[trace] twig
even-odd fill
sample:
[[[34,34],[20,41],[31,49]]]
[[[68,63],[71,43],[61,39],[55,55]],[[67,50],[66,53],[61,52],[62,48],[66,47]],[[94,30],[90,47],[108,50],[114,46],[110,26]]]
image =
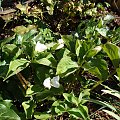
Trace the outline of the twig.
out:
[[[20,82],[25,90],[26,90],[29,84],[29,82],[25,79],[21,73],[17,73],[17,76],[20,81]]]

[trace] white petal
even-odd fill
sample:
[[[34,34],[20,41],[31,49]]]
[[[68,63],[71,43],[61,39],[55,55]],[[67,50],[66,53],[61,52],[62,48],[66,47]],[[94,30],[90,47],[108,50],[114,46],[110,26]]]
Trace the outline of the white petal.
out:
[[[46,78],[43,83],[44,86],[49,89],[51,88],[50,77],[48,78]]]
[[[35,51],[40,52],[42,52],[46,50],[48,48],[43,44],[42,44],[38,41],[35,47]]]
[[[63,44],[64,43],[63,39],[59,39],[58,42],[59,44]]]
[[[75,37],[79,37],[78,33],[76,31],[75,36]]]
[[[56,88],[59,88],[60,86],[59,80],[59,76],[55,76],[57,77],[53,77],[53,79],[51,81],[51,85]]]

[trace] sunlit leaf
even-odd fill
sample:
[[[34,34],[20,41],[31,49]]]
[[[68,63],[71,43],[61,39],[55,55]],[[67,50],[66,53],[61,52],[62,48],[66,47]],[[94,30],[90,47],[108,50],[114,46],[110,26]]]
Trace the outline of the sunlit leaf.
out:
[[[0,120],[21,120],[19,116],[15,113],[13,109],[11,108],[12,104],[10,100],[0,100]]]
[[[80,105],[79,108],[72,108],[69,110],[67,111],[71,114],[70,115],[77,119],[81,118],[85,120],[90,120],[88,116],[88,110],[86,106]]]
[[[31,119],[34,111],[35,105],[35,103],[31,100],[27,101],[26,101],[22,103],[22,105],[24,109],[26,116],[27,119]]]
[[[69,93],[63,93],[63,96],[65,99],[66,100],[69,102],[74,104],[78,106],[79,103],[77,97],[75,97],[73,93],[67,94]]]
[[[20,58],[22,59],[17,59],[10,62],[9,69],[7,74],[5,80],[14,75],[18,73],[24,69],[29,65],[29,61],[25,59]]]
[[[77,70],[78,66],[78,64],[76,62],[72,61],[70,57],[66,56],[62,58],[58,64],[57,69],[57,75],[60,75],[62,77],[69,75]]]
[[[94,48],[89,50],[84,57],[84,59],[90,59],[96,55],[97,53],[101,51],[102,47],[101,46],[97,46]]]
[[[47,120],[52,116],[50,114],[38,112],[35,112],[34,115],[35,118],[41,120]]]
[[[117,46],[113,44],[108,42],[109,43],[107,43],[103,45],[103,49],[107,54],[108,56],[111,60],[113,64],[116,68],[119,66],[120,62],[120,48]]]
[[[100,79],[102,80],[106,80],[108,76],[108,67],[106,61],[102,59],[92,59],[92,60],[84,64],[83,69],[84,67],[84,70],[89,72],[96,76]]]

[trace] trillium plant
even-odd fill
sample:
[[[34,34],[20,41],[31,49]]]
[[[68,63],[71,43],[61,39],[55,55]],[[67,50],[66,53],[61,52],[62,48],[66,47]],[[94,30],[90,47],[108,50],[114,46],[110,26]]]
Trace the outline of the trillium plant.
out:
[[[15,27],[12,31],[11,37],[6,39],[0,40],[0,120],[90,120],[94,119],[99,110],[103,111],[115,118],[115,119],[120,120],[119,114],[120,114],[119,106],[120,106],[119,100],[120,96],[119,90],[120,86],[120,26],[115,26],[117,18],[106,10],[109,5],[105,2],[104,5],[96,3],[98,2],[93,3],[93,0],[67,0],[63,1],[59,0],[41,0],[39,5],[34,4],[30,4],[34,7],[30,9],[28,3],[27,6],[20,4],[16,6],[20,11],[18,18],[24,18],[25,27],[24,25]],[[95,113],[91,113],[93,105],[95,109]],[[103,96],[107,93],[107,97]],[[95,107],[97,103],[99,106]]]

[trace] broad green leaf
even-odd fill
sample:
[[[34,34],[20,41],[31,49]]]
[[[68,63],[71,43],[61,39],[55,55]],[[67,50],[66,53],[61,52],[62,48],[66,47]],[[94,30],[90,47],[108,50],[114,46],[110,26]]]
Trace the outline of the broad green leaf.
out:
[[[65,57],[63,56],[67,56],[71,53],[70,52],[68,49],[64,48],[65,49],[60,49],[56,54],[58,60],[61,60],[61,58]]]
[[[4,51],[2,52],[7,52],[8,54],[12,54],[16,51],[17,47],[15,44],[7,44],[5,45],[4,45],[2,49]]]
[[[17,59],[10,62],[9,69],[7,74],[5,80],[14,75],[18,73],[24,69],[29,65],[29,61],[25,59],[21,58],[22,59]]]
[[[10,100],[0,100],[0,120],[21,120],[19,116],[15,113],[13,109],[11,109],[12,104]]]
[[[71,35],[62,35],[61,37],[63,40],[65,44],[70,51],[74,51],[75,49],[75,40],[73,36]]]
[[[36,94],[36,98],[39,102],[40,101],[44,100],[50,97],[53,97],[54,95],[58,95],[63,93],[63,87],[61,85],[59,88],[55,88],[53,87],[49,90],[45,90]]]
[[[69,110],[67,111],[71,114],[70,115],[77,119],[82,118],[84,120],[90,120],[88,114],[88,110],[86,106],[80,105],[79,108],[72,108]]]
[[[89,72],[96,76],[101,80],[106,80],[108,76],[108,67],[106,61],[102,59],[92,59],[92,60],[84,64],[83,69],[84,67],[84,70]]]
[[[22,105],[24,109],[26,116],[27,119],[31,119],[34,112],[35,104],[33,101],[34,100],[28,100],[30,101],[26,101],[22,103]]]
[[[64,102],[62,101],[56,100],[58,101],[56,101],[51,105],[55,107],[61,105],[59,104]]]
[[[103,111],[115,118],[116,120],[120,120],[120,116],[119,116],[113,112],[108,110],[101,110]]]
[[[119,66],[120,62],[120,48],[117,46],[113,44],[108,42],[109,43],[107,43],[103,45],[103,49],[107,54],[110,59],[115,67],[117,68]]]
[[[52,116],[50,114],[38,112],[35,112],[34,115],[35,118],[41,120],[47,120]]]
[[[84,59],[87,59],[85,60],[90,59],[93,57],[99,52],[101,51],[102,47],[100,46],[96,46],[95,48],[91,49],[85,54]]]
[[[25,41],[29,42],[27,41],[33,39],[35,34],[37,33],[36,29],[33,29],[31,30],[25,34],[23,36],[22,42],[27,42]]]
[[[61,115],[64,111],[65,113],[65,108],[63,104],[59,104],[59,105],[55,107],[55,112],[59,115]]]
[[[79,64],[82,66],[83,62],[84,62],[85,56],[90,49],[91,51],[91,49],[93,46],[92,42],[83,41],[79,40],[77,40],[76,43],[76,56],[77,54]]]
[[[39,55],[36,59],[37,60],[32,61],[35,63],[41,64],[46,66],[55,67],[56,67],[56,61],[53,55],[49,53],[50,54],[45,55],[44,53],[44,55],[40,57]]]
[[[57,75],[60,75],[62,77],[67,76],[76,71],[78,67],[78,64],[76,62],[72,61],[70,57],[66,56],[64,57],[60,60],[60,61],[57,66]]]
[[[84,99],[89,99],[90,97],[90,89],[86,89],[82,91],[79,95],[79,103],[83,104],[87,102],[88,101]]]
[[[67,94],[69,93],[63,93],[63,97],[66,98],[64,99],[71,103],[75,104],[77,107],[79,103],[78,104],[78,99],[75,97],[73,93]]]

